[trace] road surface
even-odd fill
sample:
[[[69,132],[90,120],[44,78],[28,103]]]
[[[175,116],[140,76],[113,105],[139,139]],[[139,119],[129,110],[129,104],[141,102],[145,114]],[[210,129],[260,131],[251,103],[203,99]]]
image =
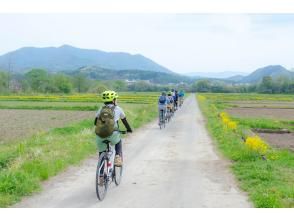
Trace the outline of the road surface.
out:
[[[156,121],[143,127],[123,140],[124,158],[124,172],[121,185],[117,187],[113,184],[110,188],[105,199],[101,202],[97,200],[95,189],[96,156],[86,160],[79,166],[70,168],[66,171],[44,183],[42,192],[23,199],[20,203],[16,204],[15,207],[131,207],[251,207],[246,194],[240,191],[229,168],[229,162],[219,156],[212,141],[205,128],[205,121],[200,111],[194,95],[187,99],[182,107],[165,129],[160,131]]]

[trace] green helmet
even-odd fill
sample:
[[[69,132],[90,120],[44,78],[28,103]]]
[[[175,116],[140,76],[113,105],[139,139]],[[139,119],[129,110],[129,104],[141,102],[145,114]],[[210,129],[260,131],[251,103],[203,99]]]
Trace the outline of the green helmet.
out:
[[[116,92],[114,91],[104,91],[102,94],[102,101],[105,102],[111,102],[115,99],[119,97],[118,96]]]
[[[170,90],[168,93],[168,96],[171,96],[172,94],[172,92]]]

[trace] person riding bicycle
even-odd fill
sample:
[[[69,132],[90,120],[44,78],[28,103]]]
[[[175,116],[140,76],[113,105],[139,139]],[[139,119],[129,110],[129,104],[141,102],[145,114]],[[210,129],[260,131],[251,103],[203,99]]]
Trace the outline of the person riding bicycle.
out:
[[[178,104],[178,99],[179,95],[178,97],[178,92],[179,91],[175,90],[173,98],[174,98],[174,106],[175,110],[177,110]]]
[[[163,113],[164,119],[166,114],[167,109],[167,105],[169,102],[169,101],[166,96],[166,94],[167,93],[163,92],[162,93],[158,100],[158,104],[159,116],[159,125],[160,123],[160,114],[162,110],[163,112]]]
[[[114,162],[115,166],[122,166],[122,143],[119,130],[119,120],[120,118],[128,132],[132,133],[132,130],[126,118],[126,116],[122,108],[117,105],[117,100],[118,96],[115,91],[104,91],[102,94],[102,101],[104,102],[104,106],[103,106],[97,111],[94,124],[96,127],[95,131],[96,133],[96,140],[97,146],[99,150],[99,154],[107,149],[107,145],[103,141],[110,141],[111,145],[115,145],[115,151],[116,153]]]
[[[168,91],[168,97],[167,97],[169,101],[168,106],[167,104],[167,109],[171,111],[169,112],[174,112],[174,105],[173,107],[174,103],[174,101],[171,90],[169,93]]]
[[[184,95],[185,95],[183,90],[180,90],[179,95],[178,93],[180,105],[184,104],[183,103]]]

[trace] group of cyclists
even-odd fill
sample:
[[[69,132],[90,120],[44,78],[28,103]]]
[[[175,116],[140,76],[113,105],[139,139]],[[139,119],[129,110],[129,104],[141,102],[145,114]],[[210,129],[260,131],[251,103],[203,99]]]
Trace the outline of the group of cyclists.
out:
[[[96,141],[99,151],[99,158],[97,166],[96,179],[96,190],[98,198],[102,200],[105,195],[101,196],[99,189],[103,187],[106,191],[110,178],[114,178],[117,185],[120,183],[116,178],[118,172],[112,172],[108,169],[113,159],[114,168],[120,168],[121,172],[123,164],[121,132],[131,133],[132,129],[127,120],[123,109],[119,107],[117,102],[118,94],[114,91],[104,91],[102,94],[102,98],[104,105],[96,112],[96,116],[94,121],[96,137]],[[159,125],[161,126],[161,121],[169,121],[171,117],[178,108],[182,106],[184,97],[184,91],[182,90],[179,92],[173,88],[170,92],[162,92],[158,100],[158,104],[160,115]],[[118,120],[121,120],[127,131],[120,131]]]
[[[170,90],[172,91],[166,92],[162,92],[158,100],[159,120],[158,125],[159,123],[160,128],[164,127],[166,121],[168,122],[174,114],[175,110],[176,112],[178,108],[182,106],[184,99],[184,95],[185,95],[183,90],[178,91],[174,89]]]

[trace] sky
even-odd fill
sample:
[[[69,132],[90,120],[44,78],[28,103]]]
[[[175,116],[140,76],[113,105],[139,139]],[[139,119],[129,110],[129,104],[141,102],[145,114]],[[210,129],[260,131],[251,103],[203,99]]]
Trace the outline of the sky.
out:
[[[81,48],[96,49],[115,52],[119,51],[134,54],[141,54],[149,58],[175,72],[181,73],[198,72],[212,72],[237,71],[249,73],[260,67],[279,64],[290,69],[294,67],[294,14],[179,14],[121,13],[111,14],[107,13],[93,14],[73,14],[68,13],[64,14],[0,14],[0,55],[26,46],[43,47],[53,46],[57,47],[66,44]]]

